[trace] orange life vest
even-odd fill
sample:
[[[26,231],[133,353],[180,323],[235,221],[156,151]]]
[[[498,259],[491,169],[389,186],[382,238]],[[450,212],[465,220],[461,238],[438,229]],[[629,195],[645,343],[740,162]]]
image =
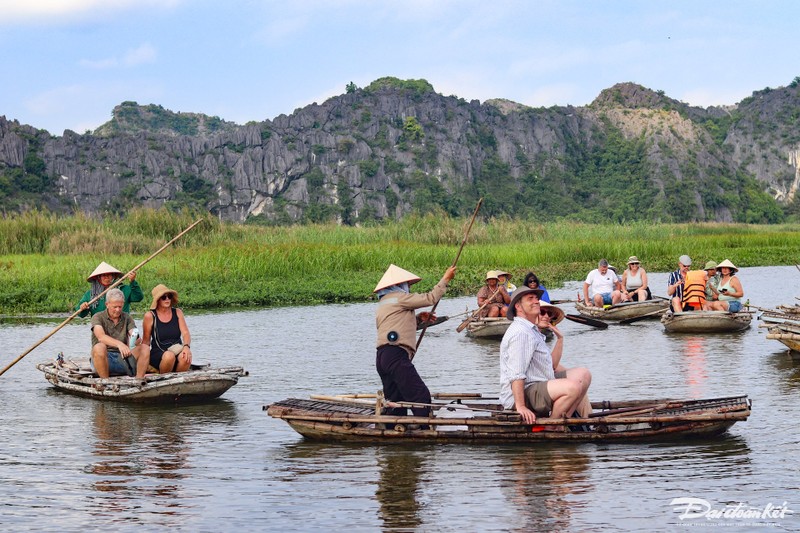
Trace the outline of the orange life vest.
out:
[[[686,273],[683,290],[682,303],[683,306],[690,306],[696,310],[700,310],[706,301],[705,286],[706,288],[706,272],[702,270],[694,270]]]

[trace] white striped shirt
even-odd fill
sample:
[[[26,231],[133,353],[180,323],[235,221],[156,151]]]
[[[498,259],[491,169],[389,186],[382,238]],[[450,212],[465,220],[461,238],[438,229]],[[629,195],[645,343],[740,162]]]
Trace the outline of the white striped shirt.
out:
[[[548,381],[555,378],[551,353],[546,344],[544,335],[539,332],[538,328],[526,319],[516,316],[503,337],[500,348],[500,382],[501,388],[499,398],[504,407],[510,409],[515,406],[513,394],[511,387],[512,382],[524,379],[525,388],[537,381]]]

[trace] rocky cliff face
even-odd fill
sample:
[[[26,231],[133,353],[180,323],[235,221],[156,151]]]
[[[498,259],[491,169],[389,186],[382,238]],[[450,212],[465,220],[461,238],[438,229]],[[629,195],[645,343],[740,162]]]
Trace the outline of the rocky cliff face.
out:
[[[645,191],[647,212],[619,217],[671,220],[765,221],[745,218],[777,216],[770,205],[753,215],[752,201],[793,204],[800,181],[800,98],[796,86],[758,92],[732,108],[693,108],[630,82],[603,91],[589,107],[530,108],[506,100],[472,101],[438,95],[430,85],[387,79],[270,120],[241,126],[203,115],[172,113],[157,106],[139,106],[129,101],[116,108],[112,121],[87,136],[68,131],[59,137],[0,117],[0,199],[10,208],[44,204],[53,209],[79,208],[89,212],[129,206],[195,205],[209,210],[225,220],[243,221],[254,216],[280,222],[337,217],[347,223],[373,218],[400,217],[415,208],[437,206],[458,215],[470,212],[470,196],[493,194],[494,184],[505,187],[494,214],[501,214],[506,204],[514,215],[524,215],[524,202],[511,199],[559,194],[557,216],[589,212],[598,204],[607,212],[620,202],[603,185],[619,178],[622,187]],[[635,155],[609,162],[620,149]]]

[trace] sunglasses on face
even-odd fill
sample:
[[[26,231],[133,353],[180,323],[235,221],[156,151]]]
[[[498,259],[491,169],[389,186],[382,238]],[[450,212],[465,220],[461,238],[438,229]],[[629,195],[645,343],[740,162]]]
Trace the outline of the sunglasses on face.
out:
[[[170,294],[165,294],[160,297],[160,300],[170,300],[172,299],[172,295]]]

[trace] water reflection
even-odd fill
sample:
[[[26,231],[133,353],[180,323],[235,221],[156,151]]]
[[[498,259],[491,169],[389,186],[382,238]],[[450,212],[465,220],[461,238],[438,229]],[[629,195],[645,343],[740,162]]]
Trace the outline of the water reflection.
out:
[[[786,388],[785,392],[796,392],[800,387],[800,353],[787,349],[776,353],[770,354],[767,359],[775,368],[777,373],[781,379],[781,384]]]
[[[682,369],[684,374],[684,378],[688,386],[690,398],[698,398],[703,397],[706,393],[706,389],[705,385],[708,377],[705,344],[706,338],[697,336],[692,336],[683,339],[682,353],[684,357],[685,366]]]
[[[514,504],[519,514],[520,526],[523,530],[540,531],[562,531],[570,529],[573,512],[580,512],[582,505],[569,498],[571,495],[584,492],[589,483],[587,470],[591,463],[591,455],[584,450],[585,446],[546,446],[510,448],[502,451],[501,456],[507,466],[504,470],[505,478],[501,485],[509,501]]]
[[[91,504],[88,512],[96,517],[132,513],[136,506],[132,501],[145,499],[158,506],[160,516],[178,515],[186,507],[183,481],[190,476],[193,455],[195,451],[190,436],[208,432],[210,423],[236,424],[236,409],[232,403],[221,400],[205,406],[150,407],[102,402],[93,402],[91,455],[94,459],[85,466],[85,472],[94,476],[91,487],[95,494],[89,497]]]
[[[402,528],[412,530],[418,528],[422,523],[420,512],[419,484],[421,476],[426,467],[428,452],[412,449],[383,448],[378,453],[379,483],[375,494],[380,506],[380,516],[383,522],[384,529],[393,530]]]

